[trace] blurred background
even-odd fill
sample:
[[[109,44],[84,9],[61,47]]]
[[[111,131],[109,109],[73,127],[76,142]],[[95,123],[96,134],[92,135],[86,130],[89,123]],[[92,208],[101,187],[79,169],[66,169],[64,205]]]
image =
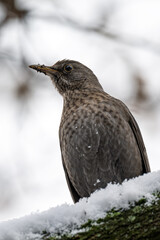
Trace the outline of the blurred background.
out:
[[[32,212],[41,211],[66,202],[72,203],[65,179],[61,161],[58,133],[63,103],[62,97],[56,91],[49,78],[28,68],[30,64],[39,64],[51,65],[64,58],[77,60],[91,68],[98,77],[106,92],[125,102],[136,118],[142,133],[149,157],[152,171],[160,170],[160,13],[160,0],[81,0],[27,0],[0,0],[0,221],[22,216]]]

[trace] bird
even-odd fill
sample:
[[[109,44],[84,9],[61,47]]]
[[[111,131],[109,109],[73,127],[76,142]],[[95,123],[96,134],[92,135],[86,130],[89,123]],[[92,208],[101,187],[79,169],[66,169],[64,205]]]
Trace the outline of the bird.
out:
[[[82,198],[88,198],[95,191],[105,187],[110,183],[117,183],[121,184],[124,180],[133,178],[144,174],[150,172],[150,167],[145,146],[138,124],[127,106],[120,100],[110,95],[104,91],[98,79],[91,69],[77,61],[73,60],[64,59],[51,66],[39,65],[30,65],[29,67],[50,77],[55,87],[63,98],[63,108],[59,130],[59,139],[63,166],[68,186],[74,203],[78,202]]]

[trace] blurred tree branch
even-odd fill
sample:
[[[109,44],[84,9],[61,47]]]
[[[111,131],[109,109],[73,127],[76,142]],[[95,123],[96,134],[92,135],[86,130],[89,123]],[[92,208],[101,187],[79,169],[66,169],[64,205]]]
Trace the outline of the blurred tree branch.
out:
[[[9,21],[16,18],[22,21],[23,20],[24,20],[29,12],[29,10],[24,9],[20,9],[18,6],[18,5],[15,0],[0,0],[0,2],[3,6],[5,10],[5,16],[3,20],[1,21],[0,26],[1,27],[5,25]]]
[[[67,15],[62,11],[60,11],[61,6],[53,2],[53,10],[56,5],[57,12],[50,13],[46,15],[39,11],[37,15],[32,9],[27,9],[15,0],[0,0],[0,3],[3,8],[4,12],[4,16],[1,20],[0,24],[0,28],[5,27],[7,23],[14,19],[18,19],[25,29],[24,21],[32,18],[32,21],[39,19],[55,23],[55,22],[64,26],[68,26],[76,30],[86,32],[87,35],[92,33],[104,38],[107,40],[121,44],[125,46],[134,47],[147,50],[159,55],[160,55],[160,45],[156,43],[150,41],[146,39],[139,38],[135,36],[131,36],[118,32],[114,32],[109,30],[109,19],[113,12],[119,8],[112,5],[107,7],[101,11],[98,16],[98,20],[96,23],[94,22],[89,25],[77,21],[69,15]],[[23,95],[27,97],[31,87],[30,85],[32,81],[32,76],[31,72],[26,67],[28,63],[27,57],[23,53],[23,47],[21,44],[19,45],[21,57],[17,58],[14,53],[7,49],[5,50],[0,47],[0,62],[3,63],[8,59],[9,61],[13,61],[17,63],[17,69],[19,69],[23,72],[22,76],[25,76],[21,83],[14,81],[17,85],[16,96],[21,99]],[[145,89],[145,80],[135,72],[133,80],[134,80],[137,86],[136,89],[136,102],[144,102],[149,99]],[[10,67],[8,71],[13,71]],[[44,4],[47,4],[46,0]],[[14,50],[14,44],[13,47]]]
[[[93,33],[97,34],[102,37],[106,38],[108,40],[114,41],[119,43],[133,47],[143,48],[148,51],[152,51],[155,54],[160,54],[160,44],[158,43],[152,42],[144,38],[138,38],[137,36],[124,34],[107,30],[106,26],[107,22],[107,19],[105,23],[104,21],[105,19],[102,15],[99,20],[99,24],[94,24],[90,26],[84,25],[70,17],[63,15],[46,15],[48,16],[38,15],[34,14],[29,16],[35,18],[40,18],[49,21],[53,21],[73,28],[76,30],[84,31],[87,33]]]

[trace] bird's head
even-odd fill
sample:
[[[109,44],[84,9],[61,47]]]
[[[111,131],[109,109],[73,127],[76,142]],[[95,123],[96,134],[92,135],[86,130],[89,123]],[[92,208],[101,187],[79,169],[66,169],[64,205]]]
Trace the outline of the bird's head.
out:
[[[94,89],[102,90],[102,88],[97,78],[91,70],[87,67],[79,62],[71,60],[61,60],[63,61],[58,61],[58,62],[51,66],[39,65],[34,65],[28,66],[31,68],[38,71],[43,73],[49,76],[60,93],[60,94],[64,95],[67,91],[77,90]]]

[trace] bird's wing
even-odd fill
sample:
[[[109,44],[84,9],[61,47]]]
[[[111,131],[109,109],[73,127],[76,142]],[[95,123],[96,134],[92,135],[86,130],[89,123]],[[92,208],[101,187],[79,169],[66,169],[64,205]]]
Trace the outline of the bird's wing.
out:
[[[59,133],[61,150],[62,156],[62,160],[65,173],[68,185],[74,202],[85,196],[85,197],[89,197],[90,193],[90,182],[97,182],[91,179],[95,177],[97,171],[96,167],[97,165],[96,160],[96,154],[98,150],[99,146],[99,142],[100,138],[98,134],[96,134],[95,124],[91,124],[89,119],[85,117],[83,124],[80,116],[75,122],[70,130],[66,133],[64,129],[68,129],[67,121],[64,123],[67,125],[62,127]]]
[[[70,191],[72,198],[74,202],[74,203],[78,202],[80,198],[81,198],[76,190],[72,184],[68,175],[65,165],[63,159],[63,155],[62,157],[62,161],[65,174],[65,176],[67,181],[68,187]]]
[[[74,203],[78,202],[81,197],[76,190],[73,185],[70,179],[66,168],[64,159],[63,154],[64,156],[63,152],[63,148],[61,132],[61,127],[59,130],[60,147],[61,151],[62,163],[65,174],[66,179],[69,190]]]
[[[127,117],[127,120],[132,130],[136,140],[141,156],[143,169],[143,173],[146,173],[151,171],[148,158],[146,150],[143,139],[141,133],[141,132],[137,123],[135,119],[125,104],[119,100],[115,99],[120,103],[120,108],[123,112],[124,109]],[[121,109],[123,106],[123,110]]]
[[[129,124],[133,132],[139,149],[141,156],[142,160],[143,172],[146,173],[151,171],[150,168],[149,162],[145,146],[143,140],[139,127],[132,114],[129,111]]]

